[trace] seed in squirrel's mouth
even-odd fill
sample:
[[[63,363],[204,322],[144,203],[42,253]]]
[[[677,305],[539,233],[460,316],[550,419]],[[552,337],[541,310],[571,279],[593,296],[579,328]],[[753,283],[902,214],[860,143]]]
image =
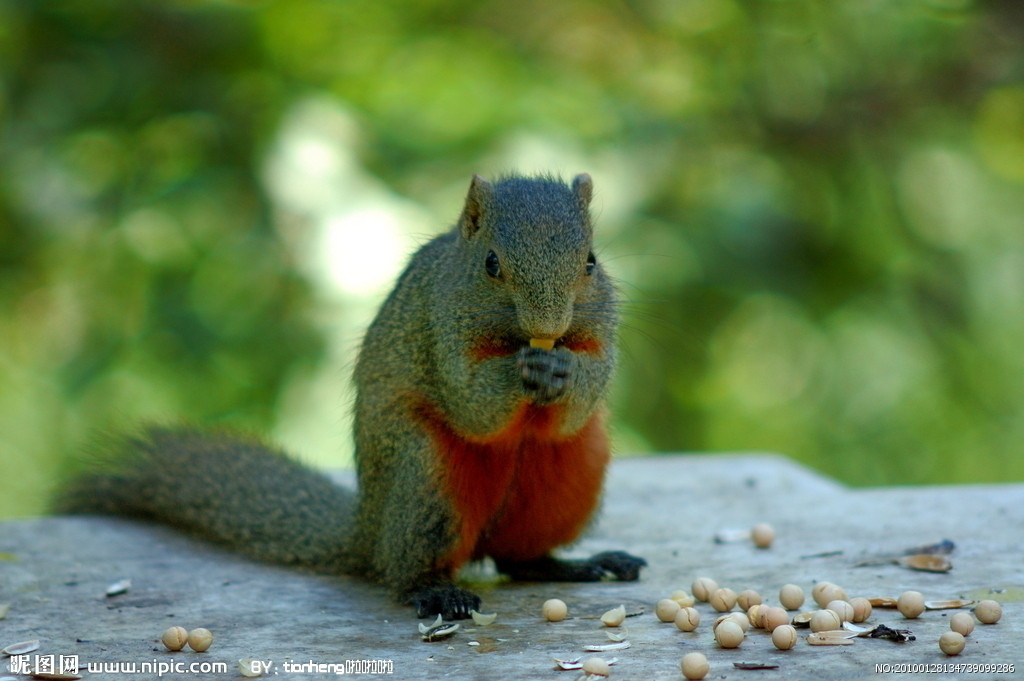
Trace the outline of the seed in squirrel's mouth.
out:
[[[535,338],[531,338],[529,342],[531,347],[536,348],[541,348],[545,350],[552,350],[554,346],[555,341],[552,339]]]

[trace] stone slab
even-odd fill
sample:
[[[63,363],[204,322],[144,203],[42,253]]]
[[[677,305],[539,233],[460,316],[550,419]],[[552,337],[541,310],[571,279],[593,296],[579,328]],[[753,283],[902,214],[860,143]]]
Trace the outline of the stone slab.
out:
[[[777,455],[673,455],[617,461],[611,469],[602,519],[570,555],[624,548],[650,562],[639,583],[557,584],[499,584],[483,569],[467,576],[484,599],[483,611],[499,613],[496,623],[484,628],[467,623],[447,642],[423,643],[412,611],[389,601],[381,589],[353,579],[320,576],[252,562],[157,526],[110,518],[58,517],[0,522],[0,603],[10,607],[0,626],[0,647],[27,639],[41,640],[35,655],[78,656],[79,662],[137,666],[82,675],[88,679],[162,678],[239,679],[238,659],[265,660],[272,665],[266,679],[332,678],[348,661],[386,660],[396,679],[576,679],[578,672],[555,671],[552,659],[580,656],[584,644],[608,642],[597,616],[622,603],[634,615],[626,620],[630,649],[604,655],[618,657],[611,679],[682,679],[678,660],[689,651],[704,651],[711,663],[710,679],[913,678],[1016,678],[1024,674],[1024,484],[848,489]],[[869,621],[911,630],[918,640],[902,644],[866,639],[844,647],[811,647],[802,639],[792,651],[776,651],[765,632],[751,632],[738,650],[717,648],[709,626],[715,615],[708,604],[698,604],[703,621],[695,633],[683,633],[653,615],[656,601],[706,575],[737,591],[754,588],[773,604],[783,583],[797,583],[808,593],[816,580],[838,582],[851,595],[894,596],[913,588],[932,600],[984,594],[1003,602],[1004,618],[996,625],[978,625],[960,656],[947,658],[936,646],[952,611],[930,611],[912,621],[891,610],[876,610]],[[956,542],[951,573],[916,572],[890,564],[854,567],[860,561],[947,538]],[[206,653],[165,651],[158,640],[162,630],[173,625],[210,628],[216,640]],[[778,537],[770,549],[757,549],[748,542],[715,543],[716,531],[749,527],[756,522],[772,523]],[[542,601],[555,596],[569,603],[571,619],[552,624],[539,618]],[[127,594],[105,597],[107,586],[126,577],[133,581]],[[778,669],[753,671],[735,669],[734,661],[778,664]],[[227,669],[200,672],[195,663],[222,663]],[[0,678],[7,672],[8,661],[0,659]],[[154,672],[142,673],[143,662],[154,665]]]

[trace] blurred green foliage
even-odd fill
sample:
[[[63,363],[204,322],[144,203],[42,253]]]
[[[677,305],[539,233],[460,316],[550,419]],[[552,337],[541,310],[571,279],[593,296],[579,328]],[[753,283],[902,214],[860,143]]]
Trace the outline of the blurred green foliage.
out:
[[[355,319],[379,298],[338,295],[308,266],[311,211],[297,210],[280,178],[288,152],[314,178],[320,165],[360,182],[338,187],[340,197],[378,195],[382,215],[417,209],[416,238],[439,232],[456,216],[470,173],[497,174],[511,168],[594,173],[602,254],[624,285],[623,363],[613,399],[620,448],[635,451],[776,449],[852,484],[1024,480],[1024,99],[1024,4],[1013,0],[571,0],[564,2],[341,0],[222,1],[0,0],[0,464],[0,516],[38,513],[58,469],[98,431],[116,430],[141,419],[188,420],[279,432],[287,393],[344,375],[354,332],[337,333],[336,318]],[[336,135],[302,147],[303,112],[324,111]],[[339,389],[324,413],[347,410]],[[320,446],[332,451],[348,436],[343,430]],[[358,254],[369,243],[353,237],[344,247]]]

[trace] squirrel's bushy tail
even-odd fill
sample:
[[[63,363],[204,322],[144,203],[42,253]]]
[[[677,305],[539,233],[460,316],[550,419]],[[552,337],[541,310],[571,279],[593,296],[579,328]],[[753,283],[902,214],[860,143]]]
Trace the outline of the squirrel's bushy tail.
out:
[[[194,429],[154,427],[119,442],[97,460],[96,468],[72,479],[57,493],[55,511],[63,513],[96,513],[153,519],[264,561],[303,566],[327,572],[349,572],[348,562],[352,560],[348,547],[356,505],[356,494],[332,483],[328,478],[253,438],[220,432],[206,433]]]

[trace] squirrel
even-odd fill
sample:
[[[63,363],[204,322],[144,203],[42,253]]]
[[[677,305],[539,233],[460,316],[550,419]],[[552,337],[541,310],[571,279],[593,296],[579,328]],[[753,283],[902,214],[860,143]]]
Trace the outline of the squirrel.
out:
[[[103,513],[143,517],[167,523],[261,560],[368,578],[389,588],[400,601],[414,606],[419,617],[467,618],[481,599],[455,582],[462,565],[490,556],[499,572],[522,581],[636,580],[646,561],[622,551],[602,552],[588,559],[559,559],[551,551],[576,540],[596,513],[610,456],[604,396],[616,363],[617,292],[592,250],[591,177],[580,173],[570,185],[551,177],[507,176],[492,183],[474,175],[457,225],[417,250],[366,333],[356,362],[354,430],[358,493],[346,489],[260,440],[235,434],[174,427],[149,427],[104,454],[105,465],[74,478],[58,492],[55,510],[68,513]]]

